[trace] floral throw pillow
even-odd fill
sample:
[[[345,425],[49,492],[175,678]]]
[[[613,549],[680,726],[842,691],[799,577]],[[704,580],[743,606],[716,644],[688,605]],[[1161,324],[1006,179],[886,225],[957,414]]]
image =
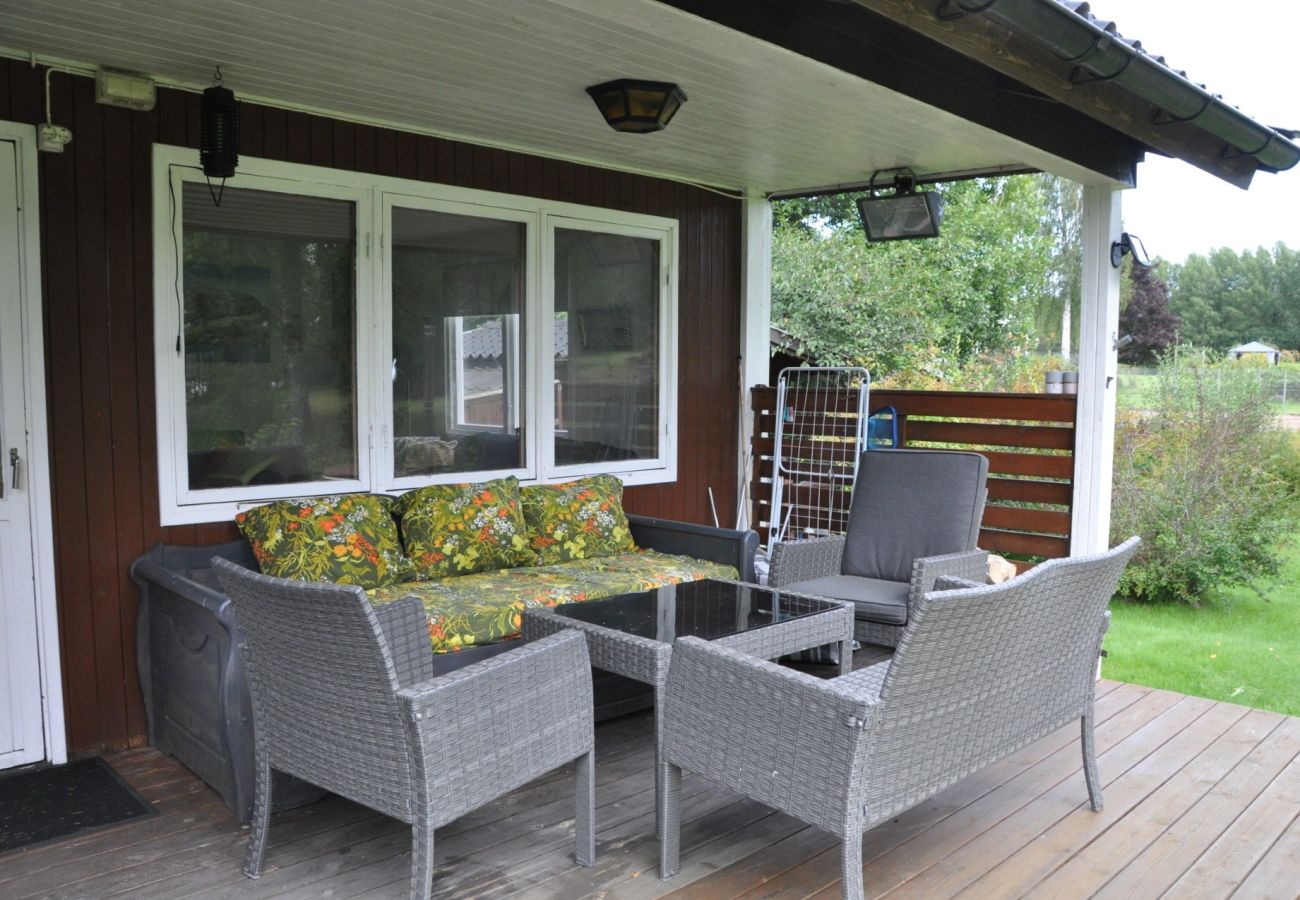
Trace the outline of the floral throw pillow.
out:
[[[535,556],[529,548],[527,530],[521,507],[519,484],[516,478],[510,477],[474,484],[434,485],[408,492],[397,502],[403,540],[420,578],[437,578],[531,565]]]
[[[528,525],[532,549],[537,553],[539,566],[574,560],[613,556],[636,550],[621,502],[623,485],[615,475],[600,475],[560,484],[529,486],[522,491],[524,515]]]
[[[414,568],[403,554],[392,510],[391,497],[357,494],[279,501],[236,514],[236,525],[249,542],[264,574],[288,579],[354,584],[370,590],[410,578]]]

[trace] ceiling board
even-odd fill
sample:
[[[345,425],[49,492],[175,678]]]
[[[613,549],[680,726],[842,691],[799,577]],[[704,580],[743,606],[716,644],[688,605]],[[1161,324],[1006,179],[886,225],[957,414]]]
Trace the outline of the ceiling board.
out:
[[[566,159],[759,193],[865,181],[873,170],[909,164],[920,174],[1013,166],[1040,168],[1091,184],[1107,180],[1072,163],[890,90],[696,16],[647,0],[438,0],[370,0],[362,6],[341,0],[241,2],[230,0],[137,0],[123,7],[94,0],[21,0],[0,37],[10,52],[134,69],[189,88],[205,86],[220,63],[228,87],[248,99]],[[584,87],[622,76],[676,81],[690,99],[665,132],[648,135],[616,134],[602,122]]]

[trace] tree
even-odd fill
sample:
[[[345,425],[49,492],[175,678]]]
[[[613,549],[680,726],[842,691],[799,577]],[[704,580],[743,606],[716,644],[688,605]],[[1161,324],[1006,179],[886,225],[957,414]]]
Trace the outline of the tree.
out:
[[[773,323],[800,339],[820,364],[865,364],[876,377],[910,371],[939,376],[972,357],[990,353],[1028,349],[1034,342],[1034,313],[1050,290],[1052,238],[1042,227],[1047,203],[1042,182],[1031,175],[958,182],[939,186],[946,203],[941,237],[933,240],[867,244],[845,198],[821,209],[809,198],[776,203],[773,251]]]
[[[1300,254],[1278,242],[1271,251],[1264,248],[1239,254],[1227,248],[1214,249],[1208,256],[1192,255],[1180,266],[1172,267],[1170,273],[1170,305],[1182,322],[1182,340],[1222,352],[1241,342],[1256,339],[1284,348],[1300,349]]]
[[[1119,350],[1119,362],[1135,365],[1150,365],[1157,362],[1161,353],[1178,341],[1179,320],[1170,307],[1167,287],[1155,268],[1132,265],[1130,271],[1131,293],[1127,304],[1121,313],[1119,322],[1121,334],[1132,338],[1131,342]]]

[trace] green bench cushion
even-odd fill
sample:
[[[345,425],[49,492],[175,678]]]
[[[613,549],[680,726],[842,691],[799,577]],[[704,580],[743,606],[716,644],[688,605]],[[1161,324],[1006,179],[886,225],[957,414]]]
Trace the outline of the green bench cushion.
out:
[[[379,606],[408,596],[418,597],[427,612],[433,651],[443,653],[518,638],[521,609],[551,607],[561,603],[586,601],[679,583],[710,578],[734,579],[739,575],[733,567],[686,557],[646,550],[615,556],[571,561],[552,565],[506,569],[424,581],[389,585],[367,591],[372,603]]]

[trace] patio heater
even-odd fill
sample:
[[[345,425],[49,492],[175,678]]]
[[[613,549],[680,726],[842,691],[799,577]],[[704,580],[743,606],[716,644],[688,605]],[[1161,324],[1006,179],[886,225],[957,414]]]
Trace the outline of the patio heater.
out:
[[[857,203],[863,227],[869,242],[877,242],[937,237],[942,216],[942,198],[936,191],[918,192],[916,188],[916,177],[910,169],[896,169],[874,171],[868,184],[867,195],[858,199]],[[888,184],[878,183],[879,176],[893,171],[893,177]]]

